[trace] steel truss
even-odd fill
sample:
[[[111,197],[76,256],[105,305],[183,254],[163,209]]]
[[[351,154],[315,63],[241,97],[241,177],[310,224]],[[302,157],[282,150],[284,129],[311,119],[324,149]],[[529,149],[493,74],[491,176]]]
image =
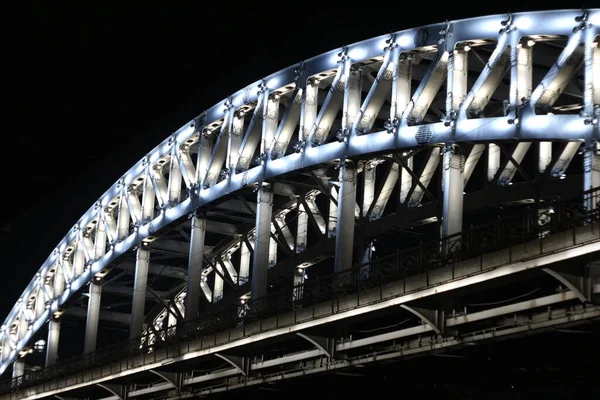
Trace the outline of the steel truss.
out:
[[[494,225],[495,232],[463,230],[464,214],[485,204],[505,206],[516,202],[536,204],[523,222],[522,240],[569,229],[563,223],[584,224],[595,218],[596,196],[590,189],[600,186],[600,160],[598,155],[600,87],[600,10],[570,10],[495,16],[447,22],[398,32],[337,49],[281,71],[246,87],[183,126],[125,173],[74,226],[36,274],[4,322],[0,334],[1,373],[31,346],[37,331],[48,323],[47,367],[55,363],[62,315],[83,313],[65,310],[88,284],[85,353],[94,353],[99,320],[131,325],[128,336],[139,346],[153,346],[185,333],[183,320],[196,322],[199,314],[205,327],[216,326],[212,316],[233,305],[226,321],[261,319],[275,297],[298,308],[319,298],[391,277],[403,279],[423,267],[462,260],[515,238]],[[373,260],[369,250],[378,236],[438,221],[443,239],[420,247],[418,256],[410,249]],[[539,231],[539,212],[560,194],[577,192],[587,190],[576,220],[560,211]],[[335,280],[305,281],[306,269],[334,256]],[[106,313],[100,306],[100,296],[130,297],[131,312]],[[152,289],[153,276],[178,280],[167,292]],[[574,159],[580,161],[582,171],[572,173]],[[145,308],[148,299],[158,305],[151,310]],[[353,255],[353,244],[363,252]],[[278,292],[267,295],[272,284]],[[134,270],[133,281],[126,273]]]
[[[584,308],[568,308],[566,315],[550,314],[548,308],[540,314],[542,327],[600,316],[596,306],[588,305],[600,290],[600,283],[593,284],[590,275],[579,277],[553,269],[552,265],[562,260],[595,259],[598,249],[600,215],[598,209],[580,212],[581,202],[589,193],[571,201],[561,200],[553,203],[553,220],[548,220],[535,209],[428,243],[321,279],[309,281],[246,303],[246,313],[240,314],[235,308],[199,317],[179,326],[164,343],[148,340],[155,333],[147,333],[141,345],[137,338],[34,373],[29,373],[5,383],[4,390],[17,386],[27,392],[29,386],[44,388],[43,392],[57,390],[61,392],[72,387],[90,385],[95,377],[101,381],[130,373],[142,372],[165,364],[164,360],[187,359],[196,339],[207,356],[235,348],[236,341],[254,343],[259,340],[258,335],[284,329],[286,333],[340,320],[347,312],[355,316],[399,304],[423,322],[419,325],[378,335],[335,342],[297,331],[299,335],[318,349],[254,365],[256,370],[317,357],[319,365],[313,364],[314,372],[322,371],[323,362],[338,352],[353,351],[358,348],[418,335],[419,347],[423,346],[423,335],[434,335],[430,349],[447,346],[462,345],[472,334],[473,340],[532,330],[538,319],[524,320],[515,316],[522,311],[573,301],[586,304]],[[440,295],[449,290],[455,290],[546,265],[543,270],[564,288],[559,294],[551,294],[478,312],[447,315],[442,312],[410,303],[421,298]],[[250,377],[252,362],[221,353],[235,368],[183,380],[183,387],[240,374],[256,383],[264,382]],[[514,326],[501,321],[500,325],[486,332],[465,332],[459,327],[507,314],[515,314]],[[173,388],[163,383],[153,388],[140,389],[139,394]],[[367,362],[385,359],[385,354],[374,357],[371,353],[364,361],[363,355],[356,359]],[[342,368],[347,357],[333,361],[331,368]],[[82,371],[93,371],[88,379],[72,378]],[[404,355],[403,344],[399,349],[393,345],[394,357]],[[119,364],[117,370],[103,366]],[[128,360],[123,371],[122,359]],[[65,387],[55,386],[64,381]]]

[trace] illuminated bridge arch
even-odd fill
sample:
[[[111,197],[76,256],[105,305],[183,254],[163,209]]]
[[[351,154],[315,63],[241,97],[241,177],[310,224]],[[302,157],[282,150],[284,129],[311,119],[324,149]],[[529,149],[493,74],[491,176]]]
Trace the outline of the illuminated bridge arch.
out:
[[[38,270],[5,320],[0,333],[0,373],[12,363],[19,372],[21,358],[43,338],[45,342],[45,365],[56,363],[62,318],[86,318],[83,352],[94,352],[103,323],[126,327],[123,339],[166,340],[177,328],[177,320],[191,319],[215,308],[237,305],[243,314],[246,301],[265,295],[272,286],[300,284],[314,267],[340,271],[370,259],[374,247],[383,254],[397,250],[399,232],[428,226],[445,236],[461,231],[471,211],[490,205],[509,206],[600,186],[600,159],[598,153],[600,98],[600,9],[537,12],[490,16],[440,23],[393,33],[339,48],[289,67],[241,89],[174,132],[125,173],[78,220]],[[597,206],[588,198],[584,207]],[[101,306],[109,300],[110,310]]]

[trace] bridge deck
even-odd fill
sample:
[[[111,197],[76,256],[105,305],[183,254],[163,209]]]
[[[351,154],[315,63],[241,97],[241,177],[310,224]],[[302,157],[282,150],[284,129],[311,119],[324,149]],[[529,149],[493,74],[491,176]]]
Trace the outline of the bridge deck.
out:
[[[0,399],[36,399],[108,382],[174,364],[237,351],[247,346],[256,346],[273,338],[304,332],[309,329],[426,298],[518,273],[550,266],[568,260],[593,257],[600,249],[600,223],[594,222],[499,250],[437,268],[429,268],[425,271],[405,278],[342,294],[338,293],[327,300],[313,303],[307,302],[299,308],[278,313],[270,317],[257,320],[204,336],[198,330],[194,335],[190,329],[175,343],[155,346],[150,353],[124,357],[119,360],[75,373],[67,373],[54,379],[20,389],[12,393],[3,395]],[[401,349],[381,355],[362,357],[354,361],[343,358],[320,365],[327,348],[318,346],[308,352],[288,355],[282,358],[251,363],[204,375],[186,377],[180,381],[181,387],[189,387],[229,376],[240,376],[239,385],[268,380],[268,374],[259,378],[246,376],[247,372],[304,359],[317,359],[318,366],[310,369],[313,373],[334,368],[348,367],[360,363],[405,355],[425,350],[420,346],[414,349]],[[600,308],[576,306],[555,314],[551,322],[544,318],[522,325],[482,332],[473,332],[469,335],[436,335],[426,350],[432,351],[501,335],[527,331],[581,319],[600,317]],[[435,330],[435,324],[412,327],[399,334],[367,339],[366,344],[423,334]],[[539,299],[520,306],[528,309],[558,302],[576,299],[577,294],[566,292],[556,297]],[[173,389],[173,383],[163,383],[157,386],[130,391],[129,397],[157,391]],[[345,352],[362,346],[359,340],[353,342],[336,342],[329,351]],[[449,326],[462,324],[460,319],[449,318],[443,324]],[[507,311],[495,310],[490,316]],[[594,285],[594,292],[600,290],[599,285]],[[518,306],[513,306],[512,312],[518,311]],[[473,321],[478,317],[470,315]]]

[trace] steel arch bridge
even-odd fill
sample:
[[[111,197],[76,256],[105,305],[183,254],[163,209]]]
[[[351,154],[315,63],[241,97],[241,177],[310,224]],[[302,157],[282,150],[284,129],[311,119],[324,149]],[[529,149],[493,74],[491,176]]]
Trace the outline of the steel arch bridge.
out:
[[[128,327],[122,339],[148,345],[173,334],[180,320],[188,322],[217,311],[233,308],[238,315],[250,312],[248,306],[286,286],[303,287],[310,271],[343,273],[361,264],[370,265],[415,243],[414,236],[445,238],[440,251],[446,256],[467,246],[458,236],[468,226],[486,222],[478,211],[493,206],[506,209],[526,204],[548,211],[549,200],[585,191],[581,204],[588,212],[597,206],[592,189],[600,187],[599,129],[600,103],[600,9],[548,11],[489,16],[446,22],[397,32],[339,48],[287,68],[247,86],[184,125],[123,174],[74,225],[31,280],[5,320],[0,333],[1,373],[14,363],[14,376],[23,375],[24,361],[43,337],[46,367],[56,364],[61,322],[66,317],[86,318],[83,354],[95,353],[102,323]],[[589,300],[593,294],[571,285],[576,297]],[[303,295],[296,289],[289,297],[298,301]],[[565,280],[563,275],[550,271],[555,278]],[[598,251],[595,244],[583,253]],[[107,299],[112,310],[102,309]]]

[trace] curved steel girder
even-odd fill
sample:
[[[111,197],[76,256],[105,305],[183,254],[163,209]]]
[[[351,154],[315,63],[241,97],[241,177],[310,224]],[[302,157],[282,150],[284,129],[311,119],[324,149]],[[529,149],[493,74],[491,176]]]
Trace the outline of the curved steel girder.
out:
[[[296,332],[296,335],[304,339],[312,344],[318,349],[320,350],[329,357],[333,356],[328,348],[327,339],[325,338],[316,337],[299,332]]]
[[[244,361],[243,357],[228,355],[224,355],[220,353],[214,353],[215,355],[225,361],[232,366],[238,370],[242,375],[246,375],[246,371],[244,369]]]
[[[541,270],[554,278],[565,286],[574,293],[579,300],[584,303],[588,302],[590,300],[588,296],[585,292],[591,293],[591,290],[586,290],[584,286],[585,284],[586,278],[582,276],[573,276],[573,275],[556,271],[550,268],[544,268]],[[589,279],[587,283],[589,284]]]
[[[531,108],[525,108],[519,118],[520,123],[514,124],[514,111],[506,117],[471,119],[460,113],[453,127],[447,127],[443,122],[410,127],[404,122],[392,135],[385,131],[359,136],[352,134],[346,142],[336,142],[315,146],[308,140],[301,152],[274,159],[267,156],[262,165],[240,173],[229,175],[225,180],[205,189],[193,189],[189,198],[179,202],[173,202],[156,218],[139,226],[137,230],[124,239],[117,242],[85,272],[75,279],[59,298],[54,299],[48,309],[38,317],[17,344],[17,353],[54,312],[101,270],[143,240],[179,221],[199,207],[245,187],[248,183],[259,182],[293,171],[336,159],[350,158],[366,154],[387,152],[397,149],[451,142],[479,142],[508,140],[585,141],[589,143],[599,137],[598,124],[584,123],[585,115],[535,115]],[[516,45],[520,37],[535,35],[539,33],[569,37],[581,29],[581,10],[561,10],[488,16],[428,25],[377,37],[331,51],[280,71],[250,85],[218,103],[193,121],[189,122],[160,144],[122,176],[81,218],[74,229],[67,234],[38,271],[43,277],[69,245],[79,237],[78,227],[87,227],[111,201],[123,193],[123,188],[148,171],[147,165],[155,165],[163,156],[177,153],[178,146],[204,127],[223,119],[230,108],[236,109],[248,103],[255,103],[264,89],[271,91],[297,81],[300,76],[306,79],[321,72],[338,69],[340,60],[351,63],[385,55],[395,47],[402,52],[410,52],[417,48],[428,47],[451,50],[458,43],[485,38],[499,38],[508,34],[511,45]],[[600,30],[600,8],[586,11],[585,29],[587,37],[595,38]],[[23,310],[23,302],[17,302],[5,320],[5,325],[9,326]],[[35,276],[25,289],[22,298],[27,298],[38,289],[39,280]],[[4,371],[13,359],[13,354],[0,364],[0,374]],[[548,129],[549,125],[559,126],[563,129]],[[301,88],[305,85],[305,80],[299,80]]]
[[[96,385],[101,388],[107,391],[119,399],[123,399],[124,398],[120,385],[118,388],[117,385],[111,384],[107,384],[97,383]]]
[[[153,369],[151,369],[148,371],[156,375],[167,382],[167,383],[171,384],[173,388],[177,388],[178,387],[176,374],[174,373],[164,372],[160,372]]]
[[[441,334],[441,327],[439,327],[437,322],[438,318],[438,310],[430,310],[409,306],[405,304],[401,304],[400,307],[408,311],[419,318],[424,322],[428,324],[435,333],[439,335]]]

